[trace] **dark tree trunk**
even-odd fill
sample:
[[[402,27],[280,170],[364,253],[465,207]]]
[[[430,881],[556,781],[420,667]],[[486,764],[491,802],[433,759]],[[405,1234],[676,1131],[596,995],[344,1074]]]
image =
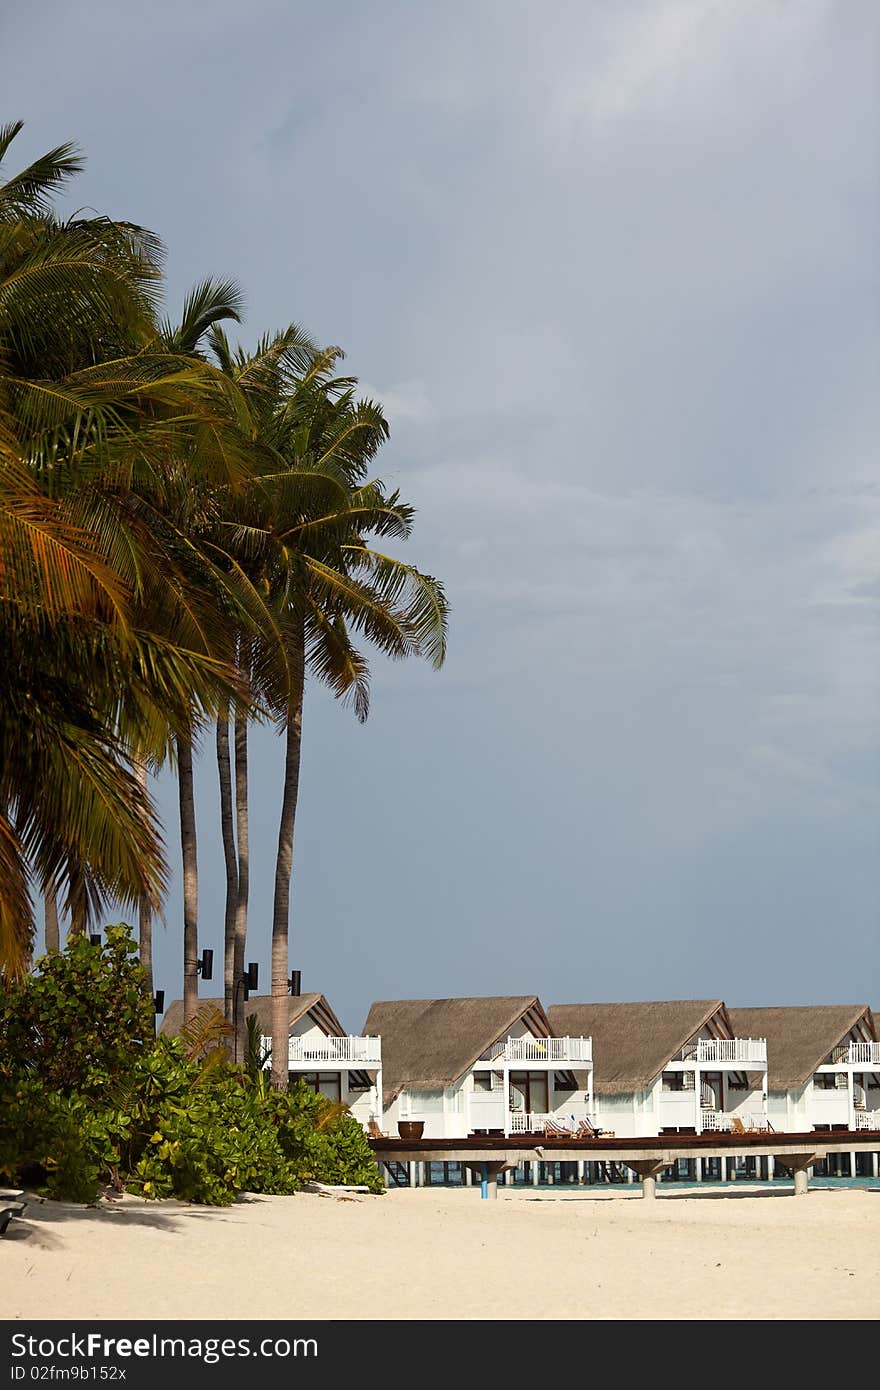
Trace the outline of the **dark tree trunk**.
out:
[[[236,825],[238,852],[237,875],[237,895],[234,928],[234,967],[235,979],[240,979],[244,971],[248,917],[249,879],[248,721],[246,712],[236,706],[234,727],[236,817]],[[242,1039],[239,1035],[244,1028],[240,1010],[236,1022],[234,1042],[236,1061],[242,1056]]]
[[[271,983],[272,1053],[272,1086],[285,1091],[288,1085],[289,1017],[288,986],[289,962],[289,928],[290,894],[300,764],[305,667],[305,639],[302,628],[290,657],[293,669],[289,708],[286,723],[286,748],[284,786],[280,821],[274,892]]]
[[[147,976],[150,994],[154,993],[152,947],[152,925],[153,919],[152,908],[147,900],[141,899],[138,905],[139,929],[139,954],[140,962]],[[145,802],[148,800],[148,776],[146,760],[139,758],[134,761],[134,774],[143,793]]]
[[[60,949],[60,931],[57,898],[55,891],[51,887],[46,890],[44,897],[45,907],[44,919],[45,927],[45,949],[47,953],[52,952],[57,953]]]
[[[238,871],[236,861],[236,849],[234,833],[228,714],[218,718],[216,728],[216,744],[220,791],[221,829],[226,875],[226,891],[224,925],[224,1014],[229,1025],[234,1025],[234,982],[237,977],[234,964],[235,926],[238,890]]]
[[[191,730],[177,737],[179,801],[183,876],[184,936],[183,967],[184,1022],[189,1023],[195,1018],[198,1007],[198,878]]]

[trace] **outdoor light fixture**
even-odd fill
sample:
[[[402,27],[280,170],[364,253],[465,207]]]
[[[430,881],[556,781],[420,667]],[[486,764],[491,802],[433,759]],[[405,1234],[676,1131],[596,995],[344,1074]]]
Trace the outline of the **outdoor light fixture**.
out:
[[[154,1014],[158,1015],[164,1012],[165,1004],[165,994],[164,990],[158,990],[154,995],[153,1003],[154,1007]]]
[[[101,933],[91,933],[89,936],[89,941],[92,946],[101,946],[102,942]]]
[[[250,992],[258,989],[259,966],[257,962],[252,962],[247,965],[247,970],[235,981],[233,999],[233,1035],[234,1039],[233,1060],[238,1062],[239,1011],[239,994],[245,1002],[249,999]]]
[[[206,981],[211,980],[213,972],[213,950],[208,948],[203,950],[201,958],[197,963],[197,973]]]
[[[298,970],[293,970],[290,975],[288,983],[288,990],[291,996],[295,997],[299,997],[301,993],[301,972]]]
[[[243,999],[248,1000],[250,991],[256,991],[258,987],[259,968],[257,962],[252,962],[248,964],[246,971],[237,982],[236,988],[241,988],[243,993]]]

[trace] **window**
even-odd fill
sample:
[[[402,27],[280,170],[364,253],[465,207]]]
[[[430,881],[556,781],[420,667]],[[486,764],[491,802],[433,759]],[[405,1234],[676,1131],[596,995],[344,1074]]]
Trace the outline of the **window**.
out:
[[[814,1074],[813,1081],[813,1086],[815,1090],[832,1090],[836,1088],[837,1084],[836,1080],[837,1074],[832,1072],[824,1072]]]
[[[299,1073],[289,1072],[289,1082],[294,1083],[299,1079],[313,1091],[337,1103],[341,1102],[341,1073]]]
[[[487,1093],[492,1091],[492,1074],[489,1072],[475,1072],[473,1075],[473,1088],[475,1092]]]
[[[548,1101],[548,1081],[547,1074],[543,1072],[510,1073],[510,1107],[512,1111],[523,1111],[534,1114],[546,1114],[549,1108]]]
[[[674,1071],[676,1072],[664,1072],[662,1078],[662,1090],[668,1092],[677,1092],[685,1090],[684,1078],[685,1072]]]

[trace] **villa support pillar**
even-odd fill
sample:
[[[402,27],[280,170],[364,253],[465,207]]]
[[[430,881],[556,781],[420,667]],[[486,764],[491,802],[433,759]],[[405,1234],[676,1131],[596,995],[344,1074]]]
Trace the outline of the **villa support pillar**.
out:
[[[481,1199],[497,1200],[498,1192],[498,1175],[512,1165],[505,1162],[497,1161],[483,1161],[476,1163],[467,1163],[467,1168],[473,1172],[475,1178],[481,1183]]]
[[[665,1165],[664,1160],[654,1159],[627,1160],[627,1166],[636,1172],[641,1181],[643,1199],[653,1200],[656,1195],[656,1184],[657,1176],[663,1169]]]
[[[806,1195],[808,1191],[809,1171],[811,1167],[816,1161],[817,1156],[814,1152],[809,1154],[784,1155],[781,1162],[792,1171],[794,1182],[794,1195]]]

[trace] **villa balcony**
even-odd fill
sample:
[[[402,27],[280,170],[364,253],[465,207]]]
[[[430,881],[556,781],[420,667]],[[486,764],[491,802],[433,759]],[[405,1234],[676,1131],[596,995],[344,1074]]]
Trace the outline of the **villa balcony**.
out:
[[[710,1065],[737,1065],[754,1066],[760,1069],[765,1069],[767,1065],[767,1044],[765,1039],[741,1038],[730,1039],[699,1039],[683,1048],[681,1054],[682,1061]]]
[[[329,1036],[315,1037],[292,1036],[289,1040],[289,1070],[337,1069],[370,1067],[375,1068],[381,1066],[381,1038],[366,1036],[333,1037]]]
[[[561,1069],[570,1067],[587,1068],[592,1066],[592,1039],[588,1037],[539,1038],[529,1036],[505,1039],[496,1043],[480,1058],[480,1062],[526,1064],[530,1069],[544,1065]]]
[[[880,1042],[850,1042],[835,1049],[832,1055],[832,1063],[856,1066],[868,1069],[880,1069]]]
[[[857,1130],[880,1131],[880,1111],[863,1111],[854,1113],[854,1128]]]
[[[510,1135],[524,1134],[544,1135],[549,1121],[553,1127],[560,1128],[575,1137],[581,1137],[579,1132],[583,1128],[598,1129],[598,1123],[595,1118],[586,1113],[567,1115],[548,1114],[519,1111],[513,1111],[508,1114],[508,1131]]]
[[[701,1124],[703,1132],[739,1132],[742,1125],[742,1132],[766,1132],[773,1129],[767,1116],[750,1113],[739,1114],[735,1115],[718,1111],[703,1109],[701,1113]]]

